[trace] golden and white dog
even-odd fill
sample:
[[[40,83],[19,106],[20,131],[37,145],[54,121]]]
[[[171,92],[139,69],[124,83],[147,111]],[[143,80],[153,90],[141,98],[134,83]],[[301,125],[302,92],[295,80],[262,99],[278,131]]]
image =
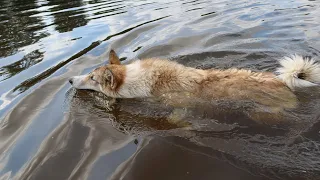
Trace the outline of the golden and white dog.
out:
[[[74,88],[81,89],[88,89],[100,92],[110,97],[117,98],[134,98],[157,97],[167,93],[186,93],[190,94],[194,97],[206,99],[239,101],[242,100],[249,100],[261,105],[272,106],[287,108],[294,108],[297,104],[297,98],[293,92],[296,88],[300,88],[319,85],[320,81],[320,65],[310,58],[304,58],[297,55],[290,57],[286,57],[280,60],[281,67],[277,71],[277,75],[270,72],[253,72],[249,70],[239,69],[231,69],[223,70],[213,69],[205,70],[188,67],[168,60],[158,59],[154,58],[142,60],[138,60],[126,65],[122,65],[116,53],[111,49],[109,56],[109,65],[102,66],[85,75],[72,77],[69,81]]]

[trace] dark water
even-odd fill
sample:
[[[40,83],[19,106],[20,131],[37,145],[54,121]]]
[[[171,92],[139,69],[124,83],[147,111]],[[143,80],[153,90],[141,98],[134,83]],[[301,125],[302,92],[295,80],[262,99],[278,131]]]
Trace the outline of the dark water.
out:
[[[187,109],[174,109],[160,103],[141,100],[125,100],[118,102],[111,110],[106,107],[107,99],[99,94],[83,91],[74,91],[67,82],[68,77],[88,72],[94,68],[105,63],[108,49],[114,48],[125,62],[130,59],[152,57],[166,57],[189,66],[207,68],[215,67],[220,68],[238,67],[258,70],[273,71],[277,66],[276,58],[295,53],[316,57],[320,56],[320,2],[303,0],[289,1],[272,0],[268,1],[250,0],[228,1],[183,0],[155,1],[55,0],[0,0],[0,153],[0,179],[35,179],[39,180],[90,179],[160,180],[217,179],[238,179],[249,180],[272,179],[320,179],[320,94],[318,88],[306,90],[299,95],[300,107],[287,113],[291,121],[290,125],[263,125],[250,121],[242,113],[216,113],[211,109],[206,111],[201,107],[193,112]],[[181,128],[187,124],[173,124],[172,119],[183,117],[193,128]]]

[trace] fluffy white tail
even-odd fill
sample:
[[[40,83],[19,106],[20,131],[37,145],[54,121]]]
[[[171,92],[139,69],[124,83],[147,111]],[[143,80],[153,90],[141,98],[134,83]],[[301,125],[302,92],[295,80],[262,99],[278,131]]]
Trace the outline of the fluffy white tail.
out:
[[[276,72],[278,73],[278,78],[279,78],[291,89],[306,87],[314,86],[318,86],[320,82],[320,64],[315,61],[314,59],[300,56],[296,55],[295,55],[291,57],[285,57],[283,58],[279,61],[282,67],[278,68]]]

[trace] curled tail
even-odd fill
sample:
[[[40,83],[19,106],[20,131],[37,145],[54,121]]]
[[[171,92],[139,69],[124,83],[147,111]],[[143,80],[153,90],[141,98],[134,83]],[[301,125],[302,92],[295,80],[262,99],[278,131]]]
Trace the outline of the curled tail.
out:
[[[317,86],[320,84],[320,64],[315,61],[314,59],[300,56],[296,55],[295,55],[291,57],[286,57],[282,58],[279,62],[281,66],[281,67],[277,69],[278,78],[282,80],[290,89],[300,88],[304,87]]]

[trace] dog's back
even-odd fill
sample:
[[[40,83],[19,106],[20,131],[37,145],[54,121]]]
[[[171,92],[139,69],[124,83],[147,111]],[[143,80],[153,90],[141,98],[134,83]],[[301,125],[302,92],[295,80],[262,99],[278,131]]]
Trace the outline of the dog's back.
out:
[[[217,99],[234,100],[248,100],[253,101],[262,105],[273,106],[284,106],[287,108],[294,108],[297,104],[296,97],[288,87],[281,81],[275,78],[275,76],[271,73],[258,73],[248,70],[231,69],[222,71],[216,70],[208,70],[208,73],[207,77],[201,85],[201,93],[198,94],[205,97]]]
[[[208,100],[215,100],[219,99],[228,100],[246,100],[253,101],[262,105],[271,106],[283,106],[287,108],[292,108],[297,105],[296,97],[286,85],[272,73],[266,72],[257,73],[249,70],[239,69],[218,70],[214,69],[204,70],[187,67],[171,61],[158,59],[147,59],[139,62],[141,65],[142,70],[141,71],[145,73],[145,77],[143,79],[151,83],[151,93],[155,96],[159,96],[166,93],[179,92],[183,94],[187,92],[190,99],[193,95],[196,98],[202,98]]]
[[[218,70],[214,69],[204,70],[187,67],[167,60],[149,59],[141,61],[142,67],[145,71],[149,71],[153,73],[152,84],[152,92],[156,95],[160,95],[166,92],[187,92],[198,98],[199,97],[206,99],[241,100],[247,100],[252,101],[261,105],[272,107],[276,109],[289,108],[293,108],[297,106],[297,99],[293,91],[297,88],[312,86],[317,86],[320,81],[320,66],[313,59],[305,59],[299,56],[294,56],[290,58],[286,57],[279,62],[283,66],[278,69],[278,76],[270,72],[253,72],[249,70],[239,69]]]

